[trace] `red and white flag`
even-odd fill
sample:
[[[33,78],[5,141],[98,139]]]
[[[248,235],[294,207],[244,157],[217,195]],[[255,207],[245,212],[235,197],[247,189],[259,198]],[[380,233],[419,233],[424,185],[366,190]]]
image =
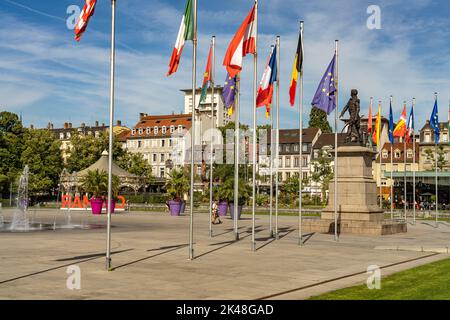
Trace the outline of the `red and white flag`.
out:
[[[270,56],[260,83],[258,88],[258,92],[256,100],[256,107],[266,106],[266,117],[270,116],[270,110],[272,102],[273,91],[274,87],[274,82],[277,81],[277,52],[276,47],[271,49]]]
[[[82,35],[85,31],[89,22],[90,17],[94,14],[96,3],[97,0],[85,0],[85,4],[79,18],[78,19],[75,26],[75,37],[76,41],[80,41]]]
[[[226,54],[224,58],[223,64],[226,68],[231,78],[234,78],[242,69],[242,64],[243,58],[248,54],[256,54],[256,20],[256,3],[238,30],[231,42],[227,50]]]

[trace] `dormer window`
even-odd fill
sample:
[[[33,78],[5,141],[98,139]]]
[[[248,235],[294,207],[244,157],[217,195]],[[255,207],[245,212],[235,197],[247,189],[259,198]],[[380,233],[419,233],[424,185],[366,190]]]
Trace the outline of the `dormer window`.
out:
[[[146,134],[149,135],[150,135],[151,131],[151,128],[147,127],[146,130]]]
[[[133,136],[136,135],[136,129],[132,129],[132,134]]]
[[[183,129],[183,127],[184,126],[180,125],[178,127],[178,132],[181,133],[182,133]]]
[[[139,128],[139,135],[142,135],[143,131],[143,129],[141,128]]]
[[[407,158],[410,159],[413,157],[413,153],[411,149],[408,149],[407,152]]]
[[[401,155],[400,151],[397,149],[394,151],[394,155],[395,159],[399,159]]]
[[[172,124],[170,127],[170,133],[173,134],[175,130],[175,128]]]
[[[158,126],[155,126],[154,129],[154,135],[157,135],[158,133]]]
[[[430,132],[425,132],[425,136],[424,139],[426,143],[432,142],[431,141],[431,136]]]
[[[385,159],[389,158],[388,157],[388,152],[385,150],[383,150],[382,154],[382,158]]]
[[[163,126],[162,129],[162,134],[165,135],[166,133],[166,126]]]
[[[71,136],[71,135],[70,131],[69,133],[68,131],[66,135],[69,140]]]
[[[64,138],[64,133],[61,132],[60,135],[60,140],[63,140]]]

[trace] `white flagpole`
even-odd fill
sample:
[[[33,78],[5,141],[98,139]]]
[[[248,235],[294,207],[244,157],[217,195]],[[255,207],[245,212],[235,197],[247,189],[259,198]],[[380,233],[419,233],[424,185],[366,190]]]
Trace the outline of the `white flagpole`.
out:
[[[391,165],[390,176],[391,180],[390,193],[390,202],[391,216],[391,220],[393,220],[393,183],[394,185],[393,178],[393,144],[390,140],[390,157]],[[391,106],[393,101],[393,97],[391,94],[390,98]],[[391,129],[389,123],[389,130]],[[390,124],[390,120],[389,118],[389,122]]]
[[[339,98],[339,66],[338,62],[339,62],[338,58],[339,40],[335,40],[336,67],[335,78],[336,97],[335,118],[335,145],[334,168],[334,212],[335,226],[334,230],[335,236],[335,241],[339,241],[338,226],[338,213],[337,209],[338,207],[337,203],[338,199],[338,152],[337,153],[338,145],[338,120]]]
[[[435,226],[437,229],[438,225],[438,151],[437,144],[438,142],[435,135],[435,194],[436,192],[435,201]],[[435,96],[435,100],[436,102],[438,98],[438,94],[436,91]],[[439,120],[436,125],[437,125],[439,129]]]
[[[381,122],[381,110],[380,111],[380,120],[379,118],[380,123],[379,128],[376,129],[380,131],[379,133],[377,131],[377,136],[379,135],[380,137],[380,141],[376,142],[378,143],[379,155],[380,170],[379,171],[379,180],[380,184],[379,188],[380,198],[380,209],[383,209],[383,205],[382,200],[383,202],[382,185],[382,147],[383,147],[381,143],[381,129],[382,129]],[[379,101],[379,109],[381,109],[381,104],[383,102]]]
[[[406,157],[407,159],[406,151],[407,147],[406,142],[406,131],[404,137],[403,135],[404,143],[404,214],[405,224],[407,221],[407,207],[406,209],[407,203],[407,188],[406,169]],[[404,109],[406,113],[406,101],[404,101]]]
[[[275,158],[274,157],[274,143],[273,116],[273,110],[270,110],[270,126],[271,130],[270,135],[271,133],[270,154],[270,195],[269,200],[270,198],[269,218],[269,222],[270,238],[273,238],[274,236],[272,220],[273,216],[273,162]],[[271,52],[273,53],[273,49],[274,47],[272,44],[272,48]],[[278,87],[278,82],[277,85]]]
[[[191,157],[190,190],[190,213],[189,236],[189,260],[194,260],[193,234],[193,218],[194,196],[194,179],[195,175],[194,171],[195,143],[196,119],[196,108],[195,110],[196,102],[196,70],[197,36],[197,0],[193,0],[193,5],[193,48],[192,71],[192,119],[191,142]]]
[[[214,91],[215,81],[214,77],[215,65],[215,36],[213,36],[211,41],[212,53],[212,57],[211,76],[210,74],[212,91],[211,102],[211,129],[215,129],[214,112]],[[212,215],[213,193],[213,167],[214,163],[213,158],[213,134],[211,134],[211,138],[210,145],[211,143],[210,152],[210,215],[209,232],[211,238],[213,234],[212,225]]]
[[[257,159],[256,155],[257,149],[256,150],[257,138],[257,118],[256,109],[257,87],[257,33],[258,11],[258,0],[255,0],[255,37],[255,46],[254,63],[253,86],[253,130],[252,161],[253,161],[252,166],[252,242],[251,247],[252,251],[256,251],[255,232],[255,219],[256,197],[256,163]]]
[[[110,97],[109,120],[109,142],[108,165],[108,192],[107,219],[107,232],[106,265],[106,270],[111,270],[111,215],[112,193],[112,166],[113,144],[113,133],[114,111],[114,100],[115,78],[115,20],[116,4],[116,0],[111,0],[112,12],[111,40],[111,54],[110,77]]]
[[[300,84],[299,109],[299,226],[298,243],[301,247],[303,245],[302,224],[302,186],[303,188],[302,179],[302,166],[303,160],[302,156],[303,142],[303,86],[303,68],[300,71],[300,79],[299,86]],[[303,45],[304,21],[300,21],[300,32],[302,44],[302,59],[304,62],[303,50],[304,52]],[[300,57],[296,58],[299,59]]]
[[[413,223],[415,226],[416,222],[416,175],[415,166],[416,162],[414,161],[416,161],[415,138],[415,133],[413,128],[412,132],[413,138],[412,137],[413,145]],[[414,112],[415,102],[415,98],[413,98],[412,109],[413,115],[413,119],[414,117]],[[414,127],[413,123],[412,122],[412,127]]]
[[[277,240],[279,239],[278,228],[278,204],[279,182],[279,168],[281,164],[279,160],[279,131],[280,125],[279,104],[277,99],[276,110],[276,144],[275,159],[276,163],[275,182],[275,230],[274,235],[275,233],[275,239]],[[278,76],[280,71],[277,68],[277,74]],[[277,37],[277,49],[278,47],[278,41],[279,39]],[[277,51],[278,56],[279,58],[279,54]],[[278,88],[278,84],[277,82],[277,86]]]
[[[235,162],[234,167],[235,165],[234,186],[234,222],[234,227],[235,241],[239,240],[238,225],[238,202],[239,198],[238,195],[239,189],[238,185],[239,177],[239,142],[240,136],[239,123],[240,119],[239,115],[240,111],[240,78],[239,73],[236,77],[236,87],[237,89],[235,105]]]

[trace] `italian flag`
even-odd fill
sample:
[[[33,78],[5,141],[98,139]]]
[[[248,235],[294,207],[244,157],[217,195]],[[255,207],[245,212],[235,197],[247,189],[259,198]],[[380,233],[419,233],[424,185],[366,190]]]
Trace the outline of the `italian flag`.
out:
[[[174,47],[169,66],[169,70],[166,76],[169,76],[177,71],[181,56],[184,45],[186,40],[193,40],[194,31],[193,22],[193,15],[192,0],[188,0],[183,17],[182,18],[176,42]]]

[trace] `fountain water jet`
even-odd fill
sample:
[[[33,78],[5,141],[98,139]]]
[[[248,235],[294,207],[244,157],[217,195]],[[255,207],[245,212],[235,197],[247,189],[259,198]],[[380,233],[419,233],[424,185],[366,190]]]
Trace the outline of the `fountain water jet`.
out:
[[[25,231],[30,230],[30,224],[28,216],[28,191],[29,173],[29,169],[28,165],[26,165],[21,176],[19,180],[17,199],[17,207],[14,213],[12,221],[10,226],[10,230]]]

